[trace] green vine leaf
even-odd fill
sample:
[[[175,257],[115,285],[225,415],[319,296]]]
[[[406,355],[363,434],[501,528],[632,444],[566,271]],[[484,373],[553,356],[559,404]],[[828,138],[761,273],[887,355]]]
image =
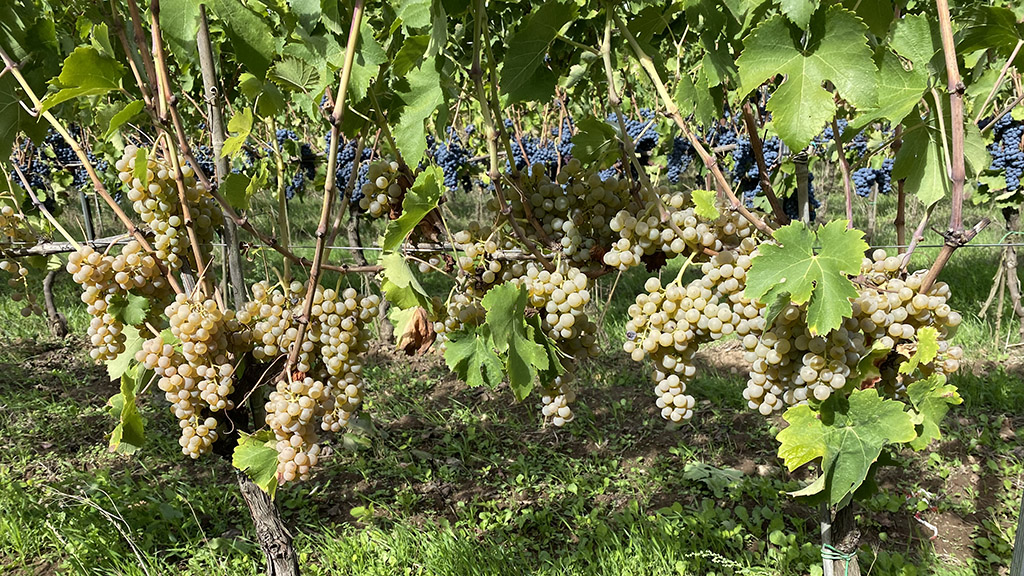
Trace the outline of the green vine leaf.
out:
[[[816,459],[821,458],[822,475],[813,483],[794,495],[810,496],[823,491],[830,504],[834,505],[842,501],[865,481],[870,468],[886,445],[913,441],[917,436],[911,416],[902,402],[880,398],[875,389],[853,390],[847,399],[836,393],[821,405],[821,412],[815,412],[808,404],[791,407],[783,416],[790,425],[776,436],[780,444],[778,453],[790,472]]]
[[[917,106],[928,87],[928,72],[925,66],[915,66],[908,70],[893,52],[885,51],[881,57],[880,67],[875,81],[878,87],[878,96],[877,105],[863,109],[861,114],[851,122],[852,130],[858,130],[877,120],[884,118],[895,124],[899,124]]]
[[[791,22],[801,29],[806,29],[815,10],[817,3],[811,0],[781,0],[780,7],[782,13],[786,15]]]
[[[278,485],[277,473],[278,455],[276,447],[276,439],[271,431],[265,430],[252,435],[240,433],[239,441],[233,452],[232,463],[235,468],[244,472],[263,490],[273,499]]]
[[[403,26],[415,29],[422,28],[429,25],[431,22],[430,12],[431,0],[399,0],[395,2],[395,11]]]
[[[136,405],[136,396],[138,391],[144,384],[147,377],[151,373],[143,370],[141,365],[136,365],[133,369],[126,372],[120,377],[121,383],[120,392],[109,399],[110,413],[118,422],[111,434],[108,448],[112,452],[128,454],[134,453],[142,447],[145,441],[144,423]]]
[[[924,14],[907,14],[895,22],[889,47],[901,56],[911,61],[915,68],[920,68],[927,72],[928,63],[941,47],[936,28],[932,24],[928,15]]]
[[[866,35],[868,27],[853,14],[837,6],[817,12],[811,22],[809,43],[803,48],[796,41],[804,35],[779,14],[760,24],[744,42],[744,50],[737,60],[742,96],[750,93],[766,80],[781,74],[787,77],[776,90],[768,104],[768,109],[773,115],[773,124],[781,139],[793,150],[803,150],[835,115],[836,107],[833,95],[822,87],[823,82],[830,81],[841,96],[859,109],[876,105],[875,82],[876,69]]]
[[[550,0],[533,12],[513,34],[508,43],[508,48],[501,71],[500,86],[503,93],[508,95],[510,102],[517,102],[531,100],[544,100],[553,96],[557,80],[555,74],[543,65],[544,56],[560,30],[564,26],[575,16],[576,8],[574,4]]]
[[[406,193],[402,203],[402,213],[399,218],[388,223],[382,243],[383,251],[393,251],[399,248],[406,238],[424,218],[428,214],[437,207],[443,191],[442,185],[444,177],[441,168],[432,165],[420,172],[412,186]]]
[[[135,156],[135,162],[133,170],[133,177],[141,181],[143,189],[148,185],[148,167],[147,150],[144,146],[137,149]]]
[[[481,301],[486,313],[485,318],[496,351],[500,354],[507,353],[507,368],[510,385],[518,400],[524,400],[532,390],[537,372],[548,370],[548,357],[546,349],[534,341],[533,328],[526,323],[525,314],[527,295],[525,288],[509,283],[504,283],[490,289]]]
[[[125,336],[125,350],[115,358],[107,362],[106,368],[112,382],[121,378],[136,364],[135,355],[141,348],[146,339],[133,325],[126,325],[122,331]]]
[[[392,252],[381,257],[379,264],[383,265],[381,288],[387,300],[400,309],[412,308],[418,306],[432,311],[432,301],[416,277],[413,271],[401,254]]]
[[[259,78],[265,78],[267,72],[278,51],[278,36],[261,16],[246,6],[239,0],[212,0],[211,7],[222,22],[229,42],[234,51],[236,60]]]
[[[101,137],[102,139],[106,140],[125,123],[141,112],[143,108],[144,104],[141,100],[134,100],[124,105],[118,112],[112,116],[107,129]]]
[[[903,144],[895,157],[892,172],[893,180],[905,179],[904,187],[905,193],[916,195],[925,206],[930,206],[948,195],[949,191],[949,179],[946,171],[942,151],[941,137],[937,130],[920,120],[915,112],[906,117]]]
[[[177,59],[182,62],[187,62],[195,58],[197,53],[197,44],[196,40],[199,29],[199,0],[160,0],[159,18],[162,35]]]
[[[928,364],[934,360],[939,350],[939,337],[938,332],[934,327],[928,326],[920,328],[917,332],[917,349],[909,359],[901,364],[898,371],[902,374],[911,374],[917,369],[919,365]]]
[[[455,332],[451,334],[445,346],[444,359],[449,368],[471,387],[486,386],[493,389],[503,381],[504,364],[494,350],[494,346],[485,327],[479,327],[474,330],[469,329]]]
[[[618,155],[617,131],[608,123],[589,115],[581,119],[577,124],[577,133],[572,137],[573,149],[573,156],[586,165],[596,165],[600,168],[604,168],[612,164]]]
[[[252,130],[253,124],[253,115],[250,108],[245,107],[235,113],[229,121],[227,128],[233,135],[226,138],[223,144],[221,152],[221,157],[233,158],[239,154]]]
[[[401,48],[395,57],[392,66],[395,76],[400,77],[404,76],[421,62],[427,51],[430,40],[430,35],[415,35],[406,38]]]
[[[81,97],[102,95],[120,88],[120,81],[124,74],[125,69],[117,60],[103,55],[93,47],[80,46],[65,59],[59,76],[52,83],[59,89],[56,93],[48,95],[43,101],[39,112],[44,112],[65,101]]]
[[[955,386],[946,384],[946,377],[941,374],[933,374],[929,378],[913,382],[907,388],[907,393],[913,406],[915,415],[914,423],[922,428],[918,436],[910,443],[911,447],[919,451],[927,447],[932,440],[941,438],[939,424],[947,413],[951,405],[960,405],[963,401]]]
[[[403,80],[403,84],[398,91],[399,96],[405,105],[393,133],[396,144],[405,162],[415,167],[422,159],[427,146],[425,122],[444,101],[440,76],[436,68],[436,58],[428,58],[418,67],[410,71]]]
[[[142,324],[145,320],[150,310],[151,299],[144,296],[129,293],[125,296],[118,294],[111,297],[109,303],[107,311],[112,317],[126,326],[137,326]]]
[[[716,192],[711,190],[705,190],[697,189],[692,192],[692,197],[695,207],[695,213],[700,217],[709,220],[715,220],[720,217],[720,213],[715,203],[717,198]]]
[[[847,230],[847,220],[835,220],[821,227],[816,235],[800,221],[778,229],[774,235],[777,245],[761,244],[759,255],[753,259],[745,292],[748,297],[770,304],[784,292],[789,292],[791,301],[797,304],[808,303],[807,314],[808,327],[814,334],[823,334],[841,326],[843,319],[851,315],[852,309],[849,298],[857,298],[858,293],[848,275],[858,274],[863,257],[868,247],[861,231],[854,229]],[[816,255],[814,248],[816,241],[822,247]]]

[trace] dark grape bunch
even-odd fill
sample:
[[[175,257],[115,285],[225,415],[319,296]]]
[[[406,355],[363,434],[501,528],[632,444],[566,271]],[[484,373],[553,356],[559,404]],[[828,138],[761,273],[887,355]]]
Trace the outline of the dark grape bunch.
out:
[[[639,111],[640,119],[623,118],[627,133],[634,143],[635,148],[642,165],[647,163],[651,153],[660,141],[660,136],[657,130],[656,114],[653,110],[643,107]],[[606,117],[606,122],[618,130],[619,124],[617,115],[613,112]]]
[[[987,149],[992,159],[990,169],[996,171],[1003,171],[1007,191],[1017,191],[1020,187],[1021,179],[1024,174],[1024,121],[1014,120],[1010,114],[1006,114],[999,119],[993,127],[994,142],[988,145]]]
[[[354,167],[357,163],[356,155],[357,149],[357,140],[349,140],[344,142],[339,142],[336,163],[336,183],[341,189],[348,184]],[[358,162],[359,166],[356,175],[356,179],[350,197],[352,208],[359,207],[364,196],[363,189],[369,181],[367,176],[369,169],[369,161],[373,156],[373,152],[370,146],[363,146]],[[311,182],[315,174],[315,168],[310,169],[312,162],[303,159],[301,166]],[[312,151],[305,146],[300,150],[303,158],[308,158]],[[325,137],[325,150],[329,150],[330,140],[329,132]]]
[[[849,159],[856,160],[860,158],[867,153],[868,141],[866,131],[861,131],[856,134],[852,140],[848,142],[844,142],[844,150]],[[813,139],[812,145],[816,153],[820,154],[835,144],[833,127],[829,123],[821,133]],[[839,128],[839,135],[841,139],[849,125],[848,119],[838,119],[836,122]]]
[[[860,168],[853,172],[851,179],[855,187],[856,194],[861,197],[869,197],[874,186],[877,185],[879,193],[883,194],[891,192],[891,174],[893,163],[893,159],[886,158],[882,163],[881,167],[877,169],[869,167]]]
[[[793,220],[799,220],[799,212],[800,210],[797,191],[793,190],[787,197],[783,199],[783,210],[788,217]],[[820,205],[820,201],[815,197],[814,176],[813,172],[808,172],[808,189],[809,219],[813,222],[816,218],[816,210]]]
[[[695,156],[695,150],[689,140],[682,137],[674,137],[672,149],[667,159],[667,177],[670,183],[678,183],[681,175],[692,163]]]
[[[457,190],[461,187],[465,190],[471,189],[469,160],[471,156],[470,150],[464,146],[455,128],[449,127],[447,131],[447,138],[443,141],[439,141],[432,135],[427,135],[428,154],[443,171],[445,188],[451,191]]]

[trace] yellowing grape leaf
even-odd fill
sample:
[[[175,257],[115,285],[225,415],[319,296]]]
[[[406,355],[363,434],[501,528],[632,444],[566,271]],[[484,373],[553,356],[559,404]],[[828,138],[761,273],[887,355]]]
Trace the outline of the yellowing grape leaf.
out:
[[[490,330],[493,343],[497,352],[508,355],[506,365],[510,385],[518,400],[524,400],[532,390],[537,371],[546,371],[549,365],[548,354],[544,347],[534,341],[534,330],[526,323],[525,312],[527,297],[526,289],[507,282],[490,289],[481,301],[486,313],[486,324]]]
[[[957,405],[963,402],[955,386],[946,384],[946,376],[939,374],[934,374],[928,378],[911,383],[907,388],[907,393],[913,406],[914,424],[921,427],[919,435],[909,444],[916,450],[921,450],[927,447],[933,439],[940,438],[939,422],[943,419],[951,405]]]
[[[252,111],[247,107],[235,113],[228,123],[228,131],[233,134],[224,141],[221,152],[222,157],[232,158],[241,152],[245,142],[252,131],[253,123],[253,118]]]
[[[692,198],[695,205],[695,212],[697,216],[713,221],[720,217],[720,213],[715,204],[716,200],[716,192],[709,190],[701,190],[699,189],[692,192]]]
[[[879,457],[883,448],[889,444],[914,441],[917,435],[912,417],[902,402],[880,398],[875,389],[855,390],[847,397],[836,394],[822,404],[819,413],[807,405],[794,406],[783,415],[790,425],[776,436],[780,443],[778,454],[791,471],[817,458],[821,458],[822,477],[795,495],[809,496],[823,491],[830,504],[836,505],[862,485],[872,465]]]
[[[778,245],[762,244],[759,255],[754,258],[747,276],[746,296],[767,303],[774,302],[783,292],[789,292],[791,301],[797,304],[808,303],[807,324],[812,333],[823,334],[839,327],[844,318],[851,316],[852,308],[849,299],[857,297],[858,293],[848,276],[859,273],[863,256],[868,247],[860,230],[847,230],[847,220],[834,220],[819,229],[817,235],[799,221],[776,230],[774,237]],[[815,253],[816,240],[822,247]]]
[[[918,341],[917,344],[917,349],[910,358],[899,367],[899,373],[904,374],[912,374],[915,369],[920,365],[927,364],[934,360],[939,350],[938,331],[933,327],[927,326],[920,328],[917,332]]]
[[[444,359],[449,368],[471,387],[487,386],[494,389],[503,380],[504,366],[501,360],[494,351],[493,343],[486,334],[487,330],[481,327],[476,330],[469,330],[459,331],[451,334],[445,346]]]
[[[238,442],[233,452],[232,463],[235,468],[244,472],[263,490],[273,499],[278,485],[277,471],[278,455],[276,447],[276,441],[271,431],[266,430],[252,435],[241,433]]]

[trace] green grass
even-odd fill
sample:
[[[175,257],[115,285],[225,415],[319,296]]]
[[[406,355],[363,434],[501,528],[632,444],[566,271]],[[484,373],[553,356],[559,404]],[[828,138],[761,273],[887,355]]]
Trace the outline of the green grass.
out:
[[[278,502],[308,574],[551,574],[748,574],[793,575],[813,573],[819,562],[816,513],[787,496],[806,477],[787,474],[773,452],[780,419],[766,420],[746,410],[742,399],[743,377],[725,370],[706,370],[692,388],[700,410],[690,425],[668,429],[653,404],[647,370],[619,353],[627,308],[648,275],[633,271],[603,278],[594,290],[595,314],[605,313],[605,356],[581,367],[576,421],[562,431],[543,427],[535,399],[517,405],[508,390],[470,390],[453,378],[435,355],[413,361],[383,351],[369,358],[365,412],[352,432],[329,441],[332,452],[308,482],[279,491]],[[117,391],[102,368],[89,365],[81,339],[53,343],[41,318],[22,319],[0,288],[0,573],[237,575],[260,573],[262,559],[229,463],[215,457],[192,461],[180,457],[174,424],[158,391],[142,395],[140,407],[147,422],[147,447],[133,457],[107,452],[105,439],[114,425],[104,404]],[[1018,361],[996,343],[1015,340],[1017,325],[1005,306],[1002,332],[974,314],[987,296],[998,261],[998,250],[964,249],[955,255],[941,276],[954,287],[953,304],[966,318],[957,338],[978,367],[953,378],[965,401],[946,419],[943,438],[924,453],[898,453],[899,465],[879,475],[883,490],[857,509],[864,545],[859,553],[862,572],[877,575],[992,575],[1008,564],[1021,491],[1024,390]],[[73,283],[62,274],[55,295],[75,334],[83,334],[88,321]],[[892,244],[892,198],[881,198],[875,244]],[[318,204],[311,199],[291,205],[293,223],[314,222]],[[473,207],[460,197],[448,215],[451,227],[464,224]],[[247,256],[255,274],[279,262],[271,253],[253,251]],[[935,542],[912,515],[923,507],[923,517],[941,527]],[[997,242],[1004,233],[995,224],[978,236],[978,242]],[[293,227],[294,244],[313,244],[310,230]],[[256,204],[256,215],[268,224],[273,218],[271,202]],[[937,250],[920,249],[913,266],[926,267]],[[327,280],[362,286],[362,279],[328,275]],[[427,277],[431,289],[444,290],[444,278]],[[680,264],[672,262],[661,274],[673,278]],[[831,194],[829,212],[835,212],[841,197]],[[968,223],[987,212],[972,207]],[[936,213],[932,220],[941,226],[946,216]],[[921,216],[911,209],[909,227]],[[367,245],[376,232],[363,232]]]

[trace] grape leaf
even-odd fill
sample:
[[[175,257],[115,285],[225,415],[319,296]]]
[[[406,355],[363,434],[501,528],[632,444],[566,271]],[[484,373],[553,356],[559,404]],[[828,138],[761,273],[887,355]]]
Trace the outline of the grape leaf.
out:
[[[949,192],[949,179],[945,169],[945,163],[942,153],[940,134],[919,119],[915,112],[906,117],[903,143],[895,157],[892,172],[893,181],[905,179],[904,189],[907,194],[914,194],[926,206],[930,206],[945,197]]]
[[[249,208],[249,198],[246,191],[251,181],[249,177],[241,173],[232,172],[228,174],[220,187],[221,192],[224,198],[233,209],[238,210],[245,210]]]
[[[604,168],[611,165],[618,154],[616,130],[608,123],[588,115],[580,120],[577,124],[577,133],[572,136],[573,156],[587,165],[594,165],[598,168]]]
[[[430,35],[415,35],[406,38],[401,48],[395,57],[392,66],[394,74],[399,77],[403,76],[419,64],[427,50],[430,39]]]
[[[791,301],[797,304],[808,303],[807,314],[808,327],[814,334],[824,334],[840,326],[844,318],[849,317],[853,310],[849,300],[859,295],[848,276],[859,273],[864,253],[868,248],[861,231],[847,228],[846,220],[835,220],[818,229],[817,235],[799,221],[776,230],[774,237],[779,245],[761,244],[759,255],[754,258],[747,276],[746,296],[764,302],[771,302],[784,292],[789,292]],[[822,247],[817,255],[814,251],[815,236]]]
[[[296,57],[288,57],[274,64],[269,73],[269,78],[283,88],[295,91],[313,93],[317,92],[320,81],[320,74],[313,66]]]
[[[111,414],[118,422],[111,434],[108,449],[112,452],[130,454],[140,449],[145,442],[144,423],[136,405],[136,393],[151,373],[142,369],[141,365],[137,365],[134,369],[126,372],[120,377],[121,384],[119,393],[110,398],[109,402]]]
[[[768,102],[768,110],[772,112],[774,126],[782,140],[793,150],[803,150],[834,115],[836,108],[833,96],[821,86],[824,81],[830,81],[841,96],[859,109],[875,105],[875,80],[876,70],[866,36],[867,27],[857,16],[837,6],[816,13],[812,20],[806,48],[797,43],[804,34],[778,14],[760,24],[744,41],[744,50],[737,60],[740,80],[740,95],[747,95],[765,81],[780,74],[787,76]]]
[[[928,74],[925,66],[915,66],[909,70],[905,68],[899,58],[889,51],[885,51],[881,59],[880,68],[877,73],[878,98],[876,106],[864,108],[851,124],[853,134],[869,124],[883,118],[887,119],[897,125],[917,106],[928,87]]]
[[[398,95],[405,104],[393,133],[399,151],[407,164],[415,166],[421,161],[426,148],[426,131],[424,123],[444,100],[440,76],[436,68],[436,58],[425,59],[419,67],[412,70],[404,77],[404,85],[398,89]]]
[[[107,129],[101,137],[101,139],[107,139],[126,122],[143,110],[144,103],[140,100],[134,100],[126,104],[115,114],[111,118]]]
[[[381,257],[379,263],[383,266],[381,288],[387,300],[397,307],[403,309],[419,306],[432,311],[431,300],[417,279],[413,271],[401,254],[397,253],[390,253]]]
[[[114,359],[107,362],[106,367],[111,381],[119,380],[129,370],[132,365],[136,363],[135,358],[136,353],[142,349],[143,343],[146,339],[133,325],[126,325],[121,332],[125,335],[125,350]]]
[[[504,283],[490,289],[481,301],[486,313],[485,318],[497,353],[507,353],[508,359],[506,364],[511,388],[520,401],[527,397],[532,389],[536,372],[548,370],[548,356],[545,348],[534,341],[533,328],[526,323],[525,314],[527,295],[525,288],[509,283]]]
[[[565,355],[558,347],[555,343],[542,329],[541,318],[539,314],[533,316],[527,320],[528,324],[532,330],[534,341],[544,349],[546,353],[548,361],[548,368],[544,370],[539,371],[539,377],[542,382],[548,383],[553,382],[556,377],[565,373],[565,368],[562,364],[561,359]]]
[[[355,103],[365,98],[370,84],[377,75],[381,64],[387,61],[387,56],[380,44],[375,38],[373,30],[364,19],[360,27],[360,31],[357,41],[357,49],[348,89],[348,101]],[[342,62],[337,62],[336,66],[341,67]],[[339,57],[343,56],[344,52],[337,53]]]
[[[252,435],[241,433],[238,442],[233,452],[232,463],[235,468],[244,472],[262,489],[273,499],[278,485],[277,473],[278,455],[276,448],[276,440],[271,431],[266,430]]]
[[[553,94],[557,79],[554,73],[542,65],[549,46],[555,39],[560,29],[575,16],[576,8],[573,3],[561,3],[555,0],[550,0],[528,16],[508,41],[508,47],[501,71],[500,83],[501,91],[509,97],[510,103],[528,100],[542,100]]]
[[[232,158],[238,154],[242,149],[245,142],[252,130],[253,124],[253,116],[250,108],[245,107],[236,112],[228,122],[228,132],[235,134],[225,139],[221,152],[222,157]]]
[[[816,6],[816,2],[809,0],[781,0],[780,7],[782,13],[786,15],[789,20],[801,29],[806,29],[815,10]]]
[[[228,40],[235,53],[236,60],[259,78],[264,78],[278,50],[278,37],[263,17],[246,6],[239,0],[213,0],[210,4],[216,14],[223,23]]]
[[[383,250],[392,251],[398,249],[409,234],[423,219],[430,212],[436,208],[443,191],[442,183],[444,178],[441,168],[436,166],[431,166],[420,172],[412,186],[406,193],[402,203],[402,213],[399,218],[388,223],[382,243]]]
[[[421,28],[430,24],[430,0],[398,0],[394,3],[396,15],[402,20],[402,25],[409,28]]]
[[[93,47],[80,46],[65,59],[59,76],[51,82],[59,89],[56,93],[50,94],[43,100],[40,112],[44,112],[61,103],[79,97],[101,95],[120,88],[120,81],[124,73],[124,67],[115,59],[102,55]]]
[[[940,438],[939,422],[944,418],[949,409],[950,405],[957,405],[963,402],[955,386],[946,384],[946,377],[941,374],[933,374],[929,378],[911,383],[906,389],[914,409],[914,423],[922,428],[918,436],[909,444],[916,450],[921,450],[927,447],[933,439]]]
[[[925,69],[928,64],[940,47],[940,41],[937,35],[937,27],[933,27],[928,15],[924,14],[909,14],[895,21],[892,37],[889,43],[890,48],[900,55],[912,62],[916,68]]]
[[[784,291],[777,293],[775,299],[766,304],[765,323],[764,331],[770,329],[779,315],[791,301],[791,293]]]
[[[503,380],[504,364],[494,351],[494,346],[484,329],[479,328],[475,330],[464,330],[455,332],[451,334],[445,346],[444,359],[449,368],[471,387],[487,386],[494,389]]]
[[[821,412],[815,412],[808,404],[791,407],[783,416],[790,425],[776,436],[780,444],[778,453],[790,471],[821,457],[822,475],[816,481],[795,495],[808,496],[824,490],[831,504],[837,504],[864,482],[871,466],[879,457],[884,446],[894,443],[909,442],[917,437],[911,414],[905,411],[906,405],[901,402],[881,398],[875,389],[853,390],[847,399],[836,393],[821,405]]]
[[[148,184],[148,166],[147,151],[145,147],[141,147],[136,150],[134,169],[133,167],[133,177],[140,180],[144,189]]]
[[[920,365],[929,363],[934,360],[939,350],[938,332],[934,327],[928,326],[920,328],[917,332],[917,349],[909,359],[901,364],[898,371],[902,374],[912,374],[915,369]]]
[[[141,324],[145,321],[150,309],[151,300],[144,296],[129,293],[125,296],[118,294],[111,296],[107,310],[112,317],[126,326],[136,326]]]
[[[182,62],[188,62],[196,57],[197,49],[196,39],[199,28],[199,0],[161,0],[159,4],[159,18],[162,35],[178,60]]]
[[[692,198],[694,202],[696,215],[708,220],[717,220],[721,214],[715,204],[717,197],[715,191],[697,189],[692,192]]]

